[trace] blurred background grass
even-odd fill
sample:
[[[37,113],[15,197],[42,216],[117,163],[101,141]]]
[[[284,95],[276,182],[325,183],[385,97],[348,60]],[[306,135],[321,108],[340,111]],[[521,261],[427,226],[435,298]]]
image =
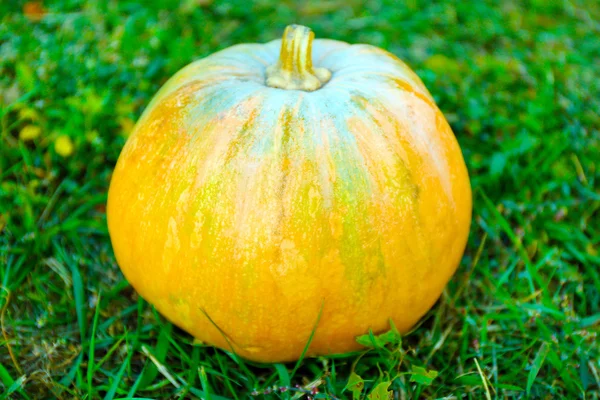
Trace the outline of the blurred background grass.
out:
[[[254,395],[287,398],[300,395],[321,398],[377,397],[389,390],[401,398],[454,396],[458,398],[598,398],[600,388],[600,191],[598,187],[600,154],[600,1],[419,2],[371,1],[227,1],[193,0],[156,2],[55,0],[41,3],[9,0],[0,3],[0,297],[2,332],[0,347],[0,398],[244,398]],[[470,242],[460,268],[441,300],[415,332],[405,337],[385,336],[367,354],[305,361],[299,365],[254,365],[217,350],[192,345],[190,337],[167,323],[128,286],[116,266],[107,233],[104,207],[111,171],[131,128],[152,95],[169,76],[191,61],[239,42],[264,42],[279,37],[285,25],[295,22],[310,26],[318,37],[368,43],[390,50],[411,65],[427,85],[450,122],[461,145],[472,178],[475,206]]]

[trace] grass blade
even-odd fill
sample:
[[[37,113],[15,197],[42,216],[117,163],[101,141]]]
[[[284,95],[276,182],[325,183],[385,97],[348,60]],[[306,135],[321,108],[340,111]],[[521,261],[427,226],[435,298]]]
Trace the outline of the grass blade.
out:
[[[95,312],[94,315],[91,335],[90,336],[89,351],[87,373],[88,395],[91,398],[93,398],[93,378],[95,367],[95,339],[100,307],[101,299],[101,294],[99,294],[97,299]]]
[[[283,386],[290,387],[291,383],[290,376],[286,367],[282,364],[275,364],[274,366],[279,376],[280,381]]]
[[[291,380],[300,366],[312,341],[320,320],[324,306],[324,299],[323,299],[314,325],[306,344],[302,352],[300,357],[290,375]]]
[[[528,396],[529,396],[532,386],[541,368],[550,349],[549,345],[545,341],[540,347],[532,364],[532,366],[528,376],[526,390]]]
[[[158,362],[160,364],[164,363],[169,347],[169,338],[171,334],[172,328],[172,324],[163,324],[161,328],[155,348],[153,352],[152,351],[153,356]],[[147,365],[149,365],[144,374],[141,383],[141,388],[144,388],[152,384],[158,375],[159,372],[156,364],[151,362]]]
[[[113,381],[111,385],[104,398],[104,400],[113,400],[115,394],[118,387],[122,380],[122,378],[134,352],[133,349],[129,349],[128,354],[125,360],[121,366],[117,374],[113,379]]]
[[[12,394],[16,392],[21,392],[22,390],[22,386],[26,380],[26,376],[24,374],[23,376],[14,381],[13,383],[2,396],[0,399],[9,399],[13,397],[8,397]]]
[[[205,399],[207,400],[211,400],[210,392],[210,388],[206,372],[203,366],[199,368],[198,367],[198,372],[200,379],[202,388],[205,394]]]
[[[476,365],[476,367],[480,376],[484,387],[486,398],[487,400],[491,400],[492,399],[491,394],[489,390],[487,377],[485,376],[478,362],[477,358],[473,358]]]
[[[147,370],[146,366],[144,366],[138,377],[134,383],[131,387],[128,393],[127,398],[135,398],[132,396],[134,396],[144,377]]]
[[[251,372],[250,372],[241,358],[237,354],[233,346],[231,338],[219,327],[205,310],[201,307],[201,311],[206,317],[209,321],[219,332],[223,337],[230,349],[230,352],[228,353],[241,369],[245,372],[247,376],[252,376]]]
[[[59,257],[64,264],[68,265],[71,273],[71,279],[73,287],[73,292],[75,303],[75,307],[79,328],[81,341],[86,337],[87,324],[85,307],[86,309],[84,293],[85,293],[82,276],[76,263],[73,259],[66,254],[65,250],[56,243],[54,243],[54,247]]]
[[[3,394],[0,398],[1,399],[7,398],[7,396],[16,391],[17,392],[26,399],[30,398],[24,393],[22,389],[22,385],[24,382],[25,376],[15,380],[11,376],[5,367],[0,363],[0,380],[4,386],[8,388],[7,392]]]

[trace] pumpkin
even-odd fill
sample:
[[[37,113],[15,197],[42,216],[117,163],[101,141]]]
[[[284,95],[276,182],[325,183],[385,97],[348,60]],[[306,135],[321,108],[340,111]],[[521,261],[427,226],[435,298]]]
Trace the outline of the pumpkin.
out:
[[[400,332],[408,332],[435,303],[460,262],[470,227],[472,200],[467,168],[452,130],[419,77],[397,57],[374,46],[316,39],[309,28],[293,25],[286,28],[282,39],[263,44],[240,44],[212,54],[181,69],[158,92],[140,118],[119,157],[109,188],[107,214],[110,236],[118,264],[135,290],[171,321],[201,341],[262,363],[298,360],[312,335],[306,355],[313,357],[358,350],[357,335],[389,330],[392,322]]]

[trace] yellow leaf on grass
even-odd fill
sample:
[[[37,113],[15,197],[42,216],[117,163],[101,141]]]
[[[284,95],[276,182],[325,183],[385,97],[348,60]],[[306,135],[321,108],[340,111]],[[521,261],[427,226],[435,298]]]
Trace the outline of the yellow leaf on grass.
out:
[[[458,63],[454,60],[441,54],[437,54],[428,58],[424,63],[425,67],[437,73],[457,73],[460,69]]]
[[[26,125],[19,133],[19,138],[23,141],[28,141],[36,139],[40,134],[42,129],[38,126],[34,125]]]
[[[68,157],[73,153],[74,149],[74,145],[71,139],[66,135],[61,135],[55,140],[54,146],[56,153],[63,157]]]
[[[25,17],[32,21],[36,22],[41,20],[44,16],[46,14],[46,10],[43,5],[41,1],[29,1],[24,4],[23,9],[23,13]]]
[[[133,120],[129,118],[123,117],[124,118],[119,118],[118,121],[120,125],[122,131],[122,135],[125,137],[129,137],[135,125],[135,123]]]
[[[35,109],[26,107],[19,110],[19,115],[20,119],[26,119],[32,121],[38,121],[39,119],[39,114]]]

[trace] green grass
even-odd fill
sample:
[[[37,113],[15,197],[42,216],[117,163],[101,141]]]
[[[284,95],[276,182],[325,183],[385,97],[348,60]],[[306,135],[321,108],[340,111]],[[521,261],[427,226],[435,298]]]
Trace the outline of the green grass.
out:
[[[265,397],[295,399],[317,388],[316,398],[384,398],[388,389],[401,398],[600,398],[600,66],[600,3],[596,1],[515,1],[462,4],[379,1],[316,1],[297,6],[288,1],[175,2],[143,6],[130,1],[109,1],[103,6],[76,0],[46,1],[47,15],[38,23],[23,16],[21,1],[0,2],[0,304],[2,328],[0,348],[0,398],[86,398],[90,399],[161,398],[243,399],[268,392],[274,386],[291,388]],[[474,188],[474,216],[469,244],[459,269],[437,305],[411,334],[362,337],[372,350],[343,357],[308,359],[296,364],[256,365],[223,351],[193,345],[191,337],[171,325],[133,292],[119,271],[110,247],[104,208],[111,171],[133,123],[161,83],[186,63],[238,42],[263,42],[278,37],[287,23],[296,22],[311,26],[318,36],[372,44],[388,49],[408,62],[423,79],[451,123],[465,155]]]

